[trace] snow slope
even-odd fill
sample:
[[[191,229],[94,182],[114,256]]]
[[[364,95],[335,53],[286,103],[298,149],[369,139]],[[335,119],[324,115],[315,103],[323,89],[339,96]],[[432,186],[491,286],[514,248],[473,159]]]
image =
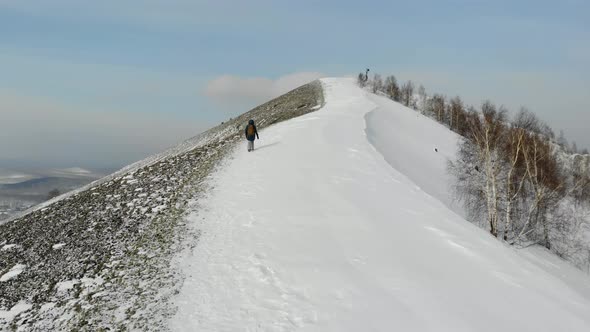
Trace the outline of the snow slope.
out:
[[[454,158],[457,152],[460,136],[438,123],[417,112],[392,101],[388,98],[369,93],[367,97],[378,106],[366,115],[367,131],[367,137],[372,144],[383,156],[390,165],[398,171],[408,177],[424,191],[438,199],[460,215],[465,216],[462,206],[453,199],[450,178],[446,170],[447,161]]]
[[[172,330],[183,331],[586,331],[590,330],[590,283],[584,275],[559,260],[538,264],[502,244],[468,222],[445,205],[444,179],[437,178],[445,159],[431,150],[437,145],[443,154],[451,155],[452,145],[436,135],[436,124],[428,119],[414,120],[394,103],[388,104],[360,89],[349,79],[324,79],[326,105],[319,111],[271,127],[263,131],[256,152],[248,153],[245,146],[239,146],[223,167],[210,178],[208,195],[194,201],[194,213],[188,218],[193,228],[202,234],[196,246],[178,258],[178,265],[186,277],[182,290],[175,300],[179,310],[170,323]],[[431,152],[422,154],[398,144],[402,140]],[[422,127],[423,140],[403,126],[411,124]],[[386,120],[396,118],[398,125],[387,125]],[[430,169],[433,175],[421,173]]]

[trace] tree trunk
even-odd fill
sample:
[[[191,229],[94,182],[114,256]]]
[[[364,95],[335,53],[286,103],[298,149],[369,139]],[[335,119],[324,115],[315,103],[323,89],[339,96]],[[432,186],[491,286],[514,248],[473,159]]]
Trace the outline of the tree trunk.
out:
[[[506,241],[508,240],[508,235],[509,229],[511,225],[511,211],[512,201],[509,197],[507,204],[506,213],[506,217],[504,229],[504,233],[503,240]]]
[[[549,230],[547,218],[546,214],[546,210],[544,207],[541,212],[541,216],[540,217],[542,221],[543,227],[543,239],[544,245],[547,249],[551,250],[551,245],[549,237]]]

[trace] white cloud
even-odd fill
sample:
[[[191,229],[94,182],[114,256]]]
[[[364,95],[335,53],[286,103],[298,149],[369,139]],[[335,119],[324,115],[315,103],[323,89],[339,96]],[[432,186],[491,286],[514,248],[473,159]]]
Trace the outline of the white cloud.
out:
[[[299,72],[286,75],[273,80],[268,78],[260,77],[242,77],[230,75],[224,75],[211,80],[206,86],[203,93],[214,102],[223,107],[232,107],[242,104],[246,107],[253,106],[283,94],[300,86],[324,76],[324,75],[318,72]]]

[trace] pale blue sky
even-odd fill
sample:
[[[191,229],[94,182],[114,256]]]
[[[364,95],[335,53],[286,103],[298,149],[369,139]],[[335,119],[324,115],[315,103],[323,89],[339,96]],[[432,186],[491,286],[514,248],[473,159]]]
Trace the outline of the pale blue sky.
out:
[[[468,102],[479,104],[485,97],[514,109],[524,104],[537,113],[557,130],[562,129],[581,146],[590,146],[590,103],[587,99],[590,75],[590,2],[578,0],[554,1],[457,0],[451,1],[220,1],[156,0],[104,1],[60,0],[49,1],[0,0],[0,168],[34,163],[63,167],[118,167],[160,150],[269,98],[305,78],[321,75],[337,76],[354,74],[368,66],[375,72],[396,74],[400,80],[410,79],[424,84],[428,91],[463,96]]]

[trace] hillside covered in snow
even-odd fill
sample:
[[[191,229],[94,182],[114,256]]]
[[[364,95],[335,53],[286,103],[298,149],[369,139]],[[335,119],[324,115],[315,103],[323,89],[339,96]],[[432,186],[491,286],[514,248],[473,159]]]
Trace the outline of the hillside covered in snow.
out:
[[[274,331],[404,331],[587,331],[590,327],[590,281],[586,275],[542,250],[518,251],[496,240],[464,219],[448,193],[449,177],[445,172],[447,159],[454,157],[458,136],[436,122],[386,98],[367,93],[348,79],[324,79],[326,106],[318,111],[269,128],[261,133],[261,149],[252,154],[239,145],[222,168],[209,180],[213,188],[206,196],[194,201],[194,211],[187,219],[195,231],[201,232],[199,243],[179,259],[178,265],[187,279],[175,301],[180,311],[169,322],[173,330]]]
[[[334,78],[311,83],[265,104],[167,152],[137,164],[0,226],[0,326],[24,330],[65,329],[94,330],[101,328],[138,330],[213,331],[590,331],[590,277],[539,247],[518,250],[498,241],[466,220],[462,206],[454,201],[446,163],[456,155],[459,136],[433,120],[395,102],[359,88],[352,79]],[[248,152],[241,135],[248,118],[258,121],[260,136],[254,152]]]

